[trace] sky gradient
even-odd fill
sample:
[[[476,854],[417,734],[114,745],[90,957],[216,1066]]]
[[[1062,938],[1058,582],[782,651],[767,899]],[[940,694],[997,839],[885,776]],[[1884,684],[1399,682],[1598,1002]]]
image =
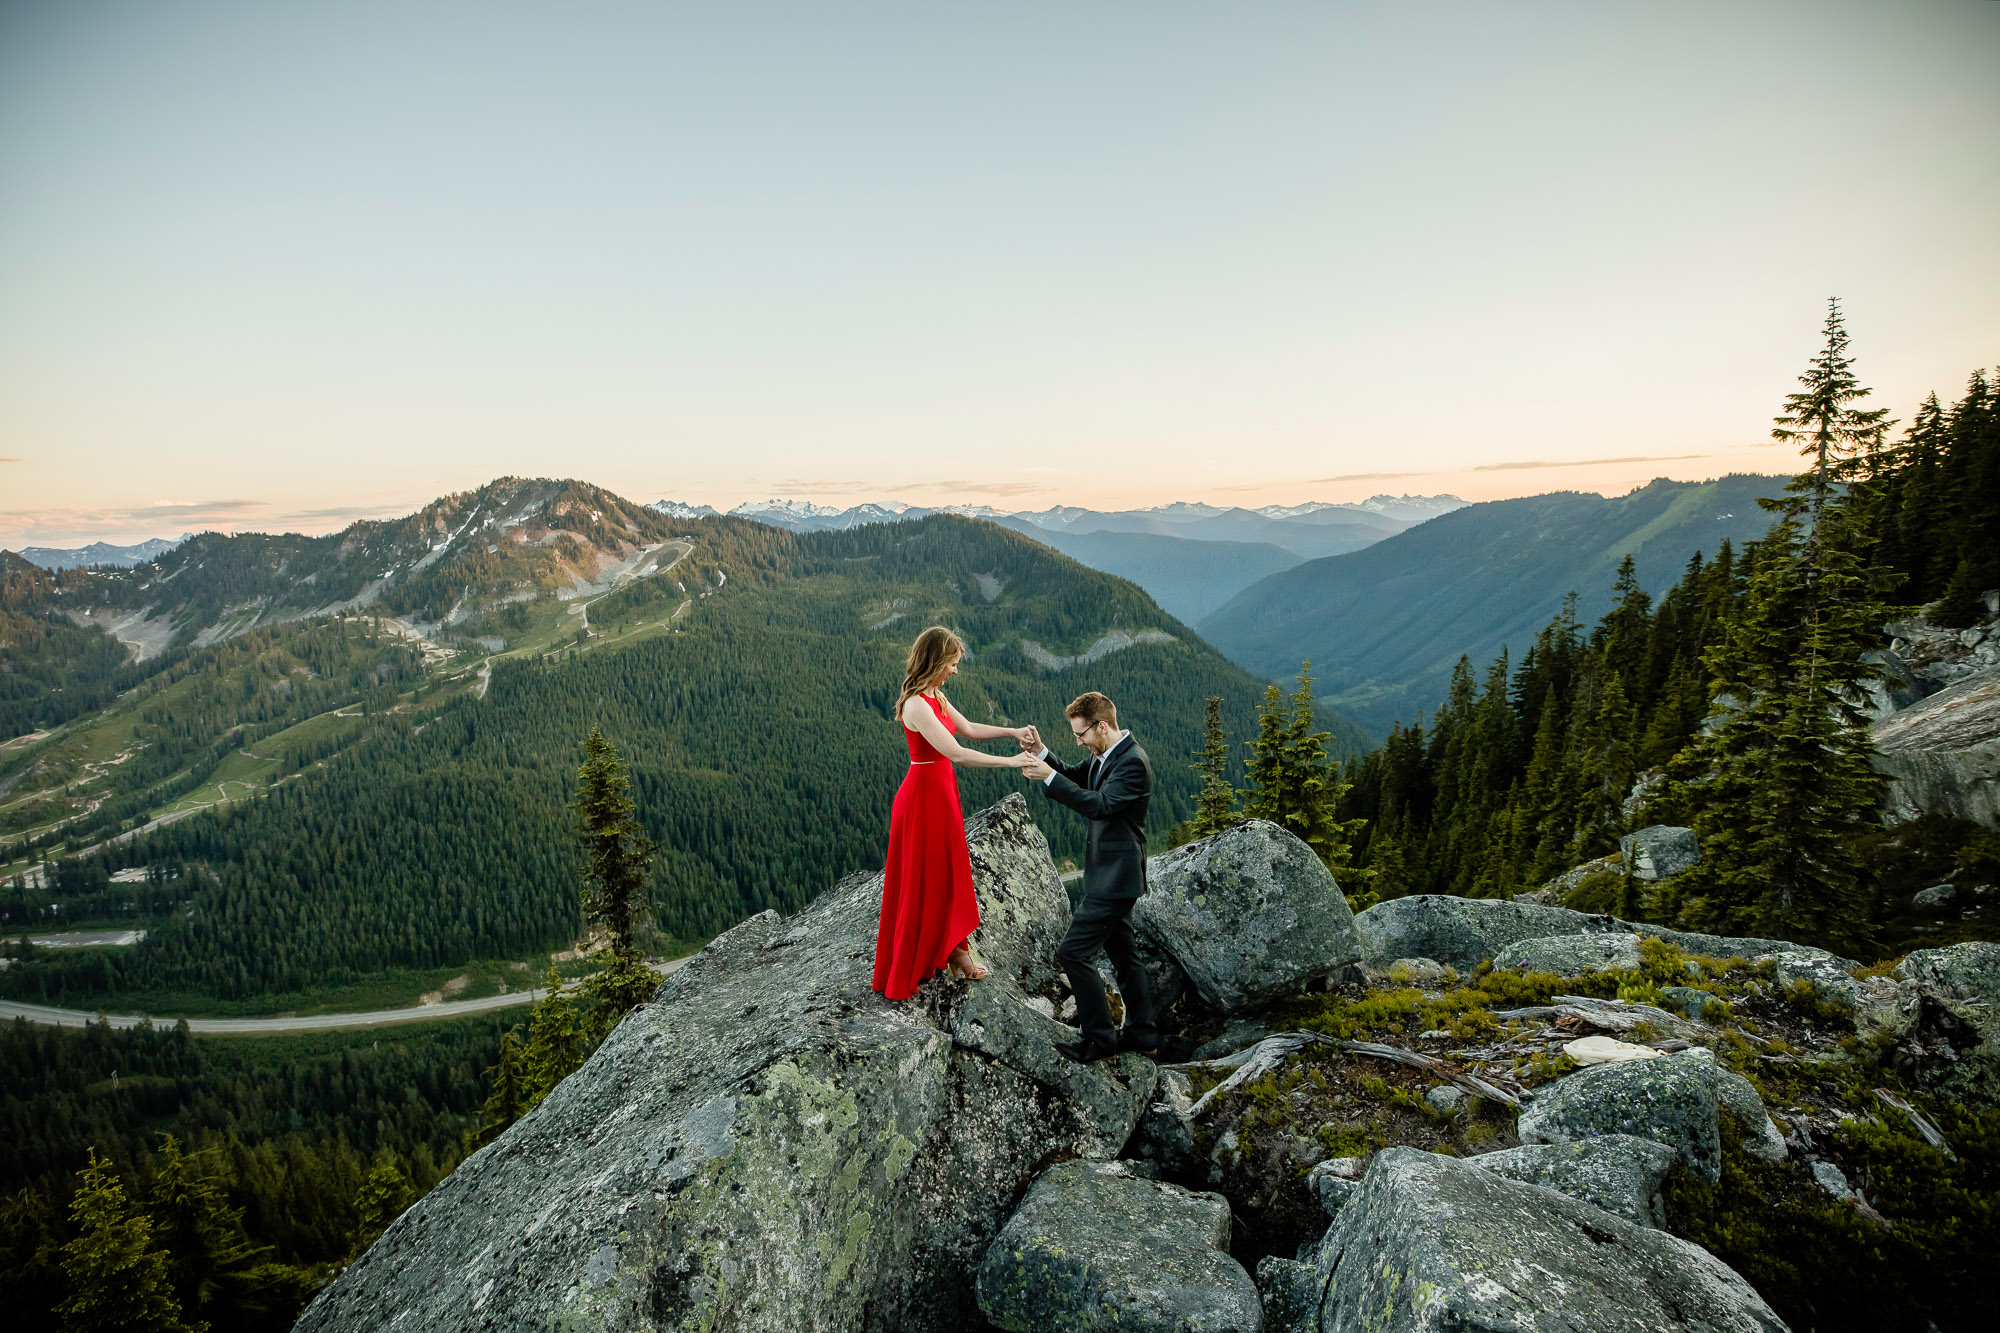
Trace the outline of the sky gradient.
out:
[[[1990,0],[1344,4],[859,4],[27,3],[0,3],[0,546],[134,540],[206,527],[325,531],[510,474],[578,476],[632,497],[728,505],[763,497],[1117,507],[1190,499],[1253,504],[1448,491],[1472,499],[1794,467],[1766,432],[1817,343],[1826,297],[1843,298],[1861,377],[1897,417],[2000,358],[2000,5]]]

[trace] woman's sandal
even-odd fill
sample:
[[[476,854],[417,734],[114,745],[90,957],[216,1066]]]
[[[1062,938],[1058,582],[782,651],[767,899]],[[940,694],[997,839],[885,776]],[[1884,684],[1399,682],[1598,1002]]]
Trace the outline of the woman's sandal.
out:
[[[985,979],[990,975],[989,970],[975,960],[968,949],[962,946],[950,954],[946,961],[947,969],[966,980],[976,981]]]

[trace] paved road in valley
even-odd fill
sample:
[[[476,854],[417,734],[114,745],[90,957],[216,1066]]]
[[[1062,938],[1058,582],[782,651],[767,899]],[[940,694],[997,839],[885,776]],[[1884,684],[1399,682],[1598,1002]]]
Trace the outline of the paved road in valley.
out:
[[[372,1027],[417,1021],[435,1021],[530,1003],[544,992],[539,988],[487,997],[368,1012],[258,1018],[187,1018],[190,1033],[209,1035],[274,1033]],[[100,1017],[92,1012],[5,1001],[0,1001],[0,1022],[21,1018],[35,1024],[81,1028]],[[133,1028],[148,1020],[146,1016],[130,1014],[106,1015],[112,1028]],[[670,974],[689,961],[681,957],[655,966],[662,975]],[[152,1017],[154,1025],[167,1028],[180,1020],[170,1017]]]

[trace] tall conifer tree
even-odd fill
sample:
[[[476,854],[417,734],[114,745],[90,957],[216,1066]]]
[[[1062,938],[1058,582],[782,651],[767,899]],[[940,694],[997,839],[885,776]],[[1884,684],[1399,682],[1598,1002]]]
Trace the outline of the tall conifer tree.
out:
[[[99,1158],[93,1148],[70,1212],[79,1234],[63,1247],[63,1270],[72,1291],[58,1308],[65,1333],[206,1333],[207,1323],[185,1321],[170,1278],[170,1257],[154,1243],[151,1218],[132,1206],[110,1162]]]

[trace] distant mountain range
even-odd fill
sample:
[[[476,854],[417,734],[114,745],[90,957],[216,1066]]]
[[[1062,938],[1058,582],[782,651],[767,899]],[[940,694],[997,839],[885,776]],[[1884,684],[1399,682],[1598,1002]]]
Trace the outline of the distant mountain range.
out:
[[[154,539],[134,545],[118,546],[99,541],[80,548],[28,547],[16,552],[31,563],[50,570],[95,566],[127,568],[145,562],[173,549],[190,538],[191,534],[185,534],[174,540]]]
[[[1102,511],[1072,505],[1009,513],[989,506],[953,506],[942,510],[894,503],[870,503],[842,509],[799,500],[769,500],[737,506],[730,514],[798,532],[850,529],[869,524],[917,520],[940,511],[987,520],[1029,536],[1091,568],[1132,580],[1176,617],[1192,624],[1259,579],[1309,559],[1361,549],[1467,503],[1453,496],[1375,496],[1358,503],[1313,502],[1248,509],[1185,501],[1136,510]],[[712,508],[662,500],[651,507],[674,518],[696,518],[716,513]]]
[[[1580,618],[1588,624],[1609,608],[1616,566],[1630,552],[1642,585],[1656,594],[1673,584],[1694,552],[1712,555],[1724,539],[1739,545],[1763,537],[1771,518],[1756,502],[1782,493],[1783,477],[1735,475],[1703,483],[1660,480],[1620,497],[1564,492],[1465,506],[1359,550],[1308,561],[1265,577],[1198,622],[1199,631],[1233,661],[1260,676],[1279,679],[1296,671],[1302,659],[1312,661],[1323,700],[1377,734],[1435,708],[1444,697],[1453,665],[1465,653],[1480,669],[1505,646],[1517,655],[1574,590]]]

